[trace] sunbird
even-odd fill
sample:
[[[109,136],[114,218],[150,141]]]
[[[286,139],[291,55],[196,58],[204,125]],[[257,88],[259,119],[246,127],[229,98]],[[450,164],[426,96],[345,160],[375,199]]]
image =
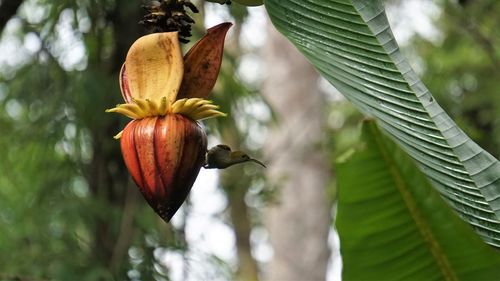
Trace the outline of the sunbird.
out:
[[[213,147],[207,151],[205,163],[204,168],[209,169],[223,169],[231,166],[237,164],[247,162],[253,162],[259,164],[265,168],[266,166],[261,162],[257,160],[252,158],[245,153],[241,151],[231,151],[231,148],[226,145],[220,144],[214,147]]]

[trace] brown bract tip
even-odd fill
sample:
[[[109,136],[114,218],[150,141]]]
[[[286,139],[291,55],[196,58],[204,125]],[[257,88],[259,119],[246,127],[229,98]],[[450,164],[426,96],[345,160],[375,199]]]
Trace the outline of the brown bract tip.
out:
[[[224,43],[227,32],[233,23],[225,22],[208,29],[207,34],[194,45],[184,57],[184,77],[178,94],[178,98],[207,98],[211,92],[216,82],[220,69],[223,55]]]

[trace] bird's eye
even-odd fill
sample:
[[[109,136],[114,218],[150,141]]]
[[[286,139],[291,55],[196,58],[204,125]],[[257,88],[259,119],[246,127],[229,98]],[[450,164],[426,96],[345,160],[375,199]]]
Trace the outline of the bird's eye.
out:
[[[226,145],[220,144],[216,146],[222,149],[227,151],[231,151],[231,149]]]

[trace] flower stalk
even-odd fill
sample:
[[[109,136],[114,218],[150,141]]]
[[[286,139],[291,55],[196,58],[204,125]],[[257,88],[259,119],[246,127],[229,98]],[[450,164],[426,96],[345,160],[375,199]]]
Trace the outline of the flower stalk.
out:
[[[191,37],[191,25],[194,23],[194,19],[187,14],[186,7],[193,13],[198,13],[199,11],[195,5],[188,0],[161,0],[159,1],[152,1],[148,4],[142,7],[147,11],[143,18],[139,23],[141,24],[152,33],[165,32],[178,32],[179,40],[182,43],[187,43],[189,42],[188,38]]]

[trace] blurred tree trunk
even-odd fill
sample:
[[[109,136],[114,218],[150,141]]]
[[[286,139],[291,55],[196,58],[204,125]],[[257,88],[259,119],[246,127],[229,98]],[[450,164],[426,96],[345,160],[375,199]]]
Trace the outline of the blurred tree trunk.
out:
[[[320,151],[323,137],[322,128],[323,119],[322,108],[324,98],[318,91],[318,74],[295,48],[269,24],[267,45],[264,51],[264,57],[268,65],[268,77],[262,93],[276,114],[277,124],[271,129],[265,149],[265,154],[270,163],[267,175],[270,184],[277,186],[277,202],[269,206],[265,218],[274,252],[274,256],[269,269],[267,280],[308,281],[325,280],[329,256],[328,235],[331,221],[326,188],[329,181],[329,169],[327,153]]]
[[[250,238],[252,227],[249,209],[245,201],[245,196],[250,184],[250,179],[244,173],[242,165],[237,165],[221,172],[220,180],[228,199],[229,213],[235,236],[237,253],[238,265],[236,276],[236,281],[255,281],[259,280],[258,275],[258,268],[257,263],[253,257],[251,251],[251,243]],[[235,149],[239,148],[243,142],[233,123],[222,131],[222,135],[224,143]]]
[[[112,137],[121,127],[119,119],[114,116],[111,121],[96,123],[91,119],[87,120],[87,126],[91,128],[93,157],[90,163],[86,168],[86,175],[92,195],[97,202],[108,208],[122,211],[121,221],[114,221],[115,215],[97,213],[94,218],[94,229],[93,256],[99,263],[107,268],[116,276],[124,276],[127,253],[133,238],[134,227],[132,222],[133,212],[137,204],[138,193],[132,185],[122,160],[118,142],[113,142]],[[118,81],[118,74],[129,47],[140,35],[140,28],[138,24],[141,10],[139,4],[134,2],[118,1],[113,10],[109,11],[98,5],[91,6],[90,13],[93,28],[90,36],[95,37],[96,46],[94,51],[89,56],[88,71],[94,71],[113,80]],[[105,38],[107,30],[99,26],[98,22],[104,17],[113,31],[113,54],[109,57],[104,56],[103,51],[107,44]],[[103,87],[97,95],[101,95],[104,104],[112,105],[118,101],[118,83],[116,82],[115,91],[111,95],[108,88]],[[97,111],[95,114],[102,114],[102,107],[91,109]]]
[[[252,226],[249,214],[249,209],[244,199],[248,188],[248,180],[245,182],[245,177],[243,176],[243,167],[239,166],[231,167],[231,171],[226,171],[221,174],[221,184],[224,188],[226,192],[229,204],[229,212],[235,235],[238,263],[238,268],[236,274],[236,280],[241,281],[258,281],[258,269],[257,264],[251,253],[251,245],[250,238]]]
[[[226,170],[221,170],[220,175],[220,184],[223,188],[228,200],[228,209],[230,221],[235,235],[237,256],[238,263],[235,275],[235,280],[240,281],[259,281],[257,261],[253,258],[250,237],[253,224],[250,215],[250,209],[244,200],[252,180],[244,173],[243,165],[236,165]],[[220,130],[222,142],[235,150],[244,149],[244,133],[240,132],[234,120],[227,120]],[[234,39],[226,41],[225,46],[225,52],[231,54],[235,57],[241,57],[241,48],[239,40],[242,29],[242,23],[237,21],[232,30]],[[236,72],[231,63],[225,67],[231,67],[232,71]]]

